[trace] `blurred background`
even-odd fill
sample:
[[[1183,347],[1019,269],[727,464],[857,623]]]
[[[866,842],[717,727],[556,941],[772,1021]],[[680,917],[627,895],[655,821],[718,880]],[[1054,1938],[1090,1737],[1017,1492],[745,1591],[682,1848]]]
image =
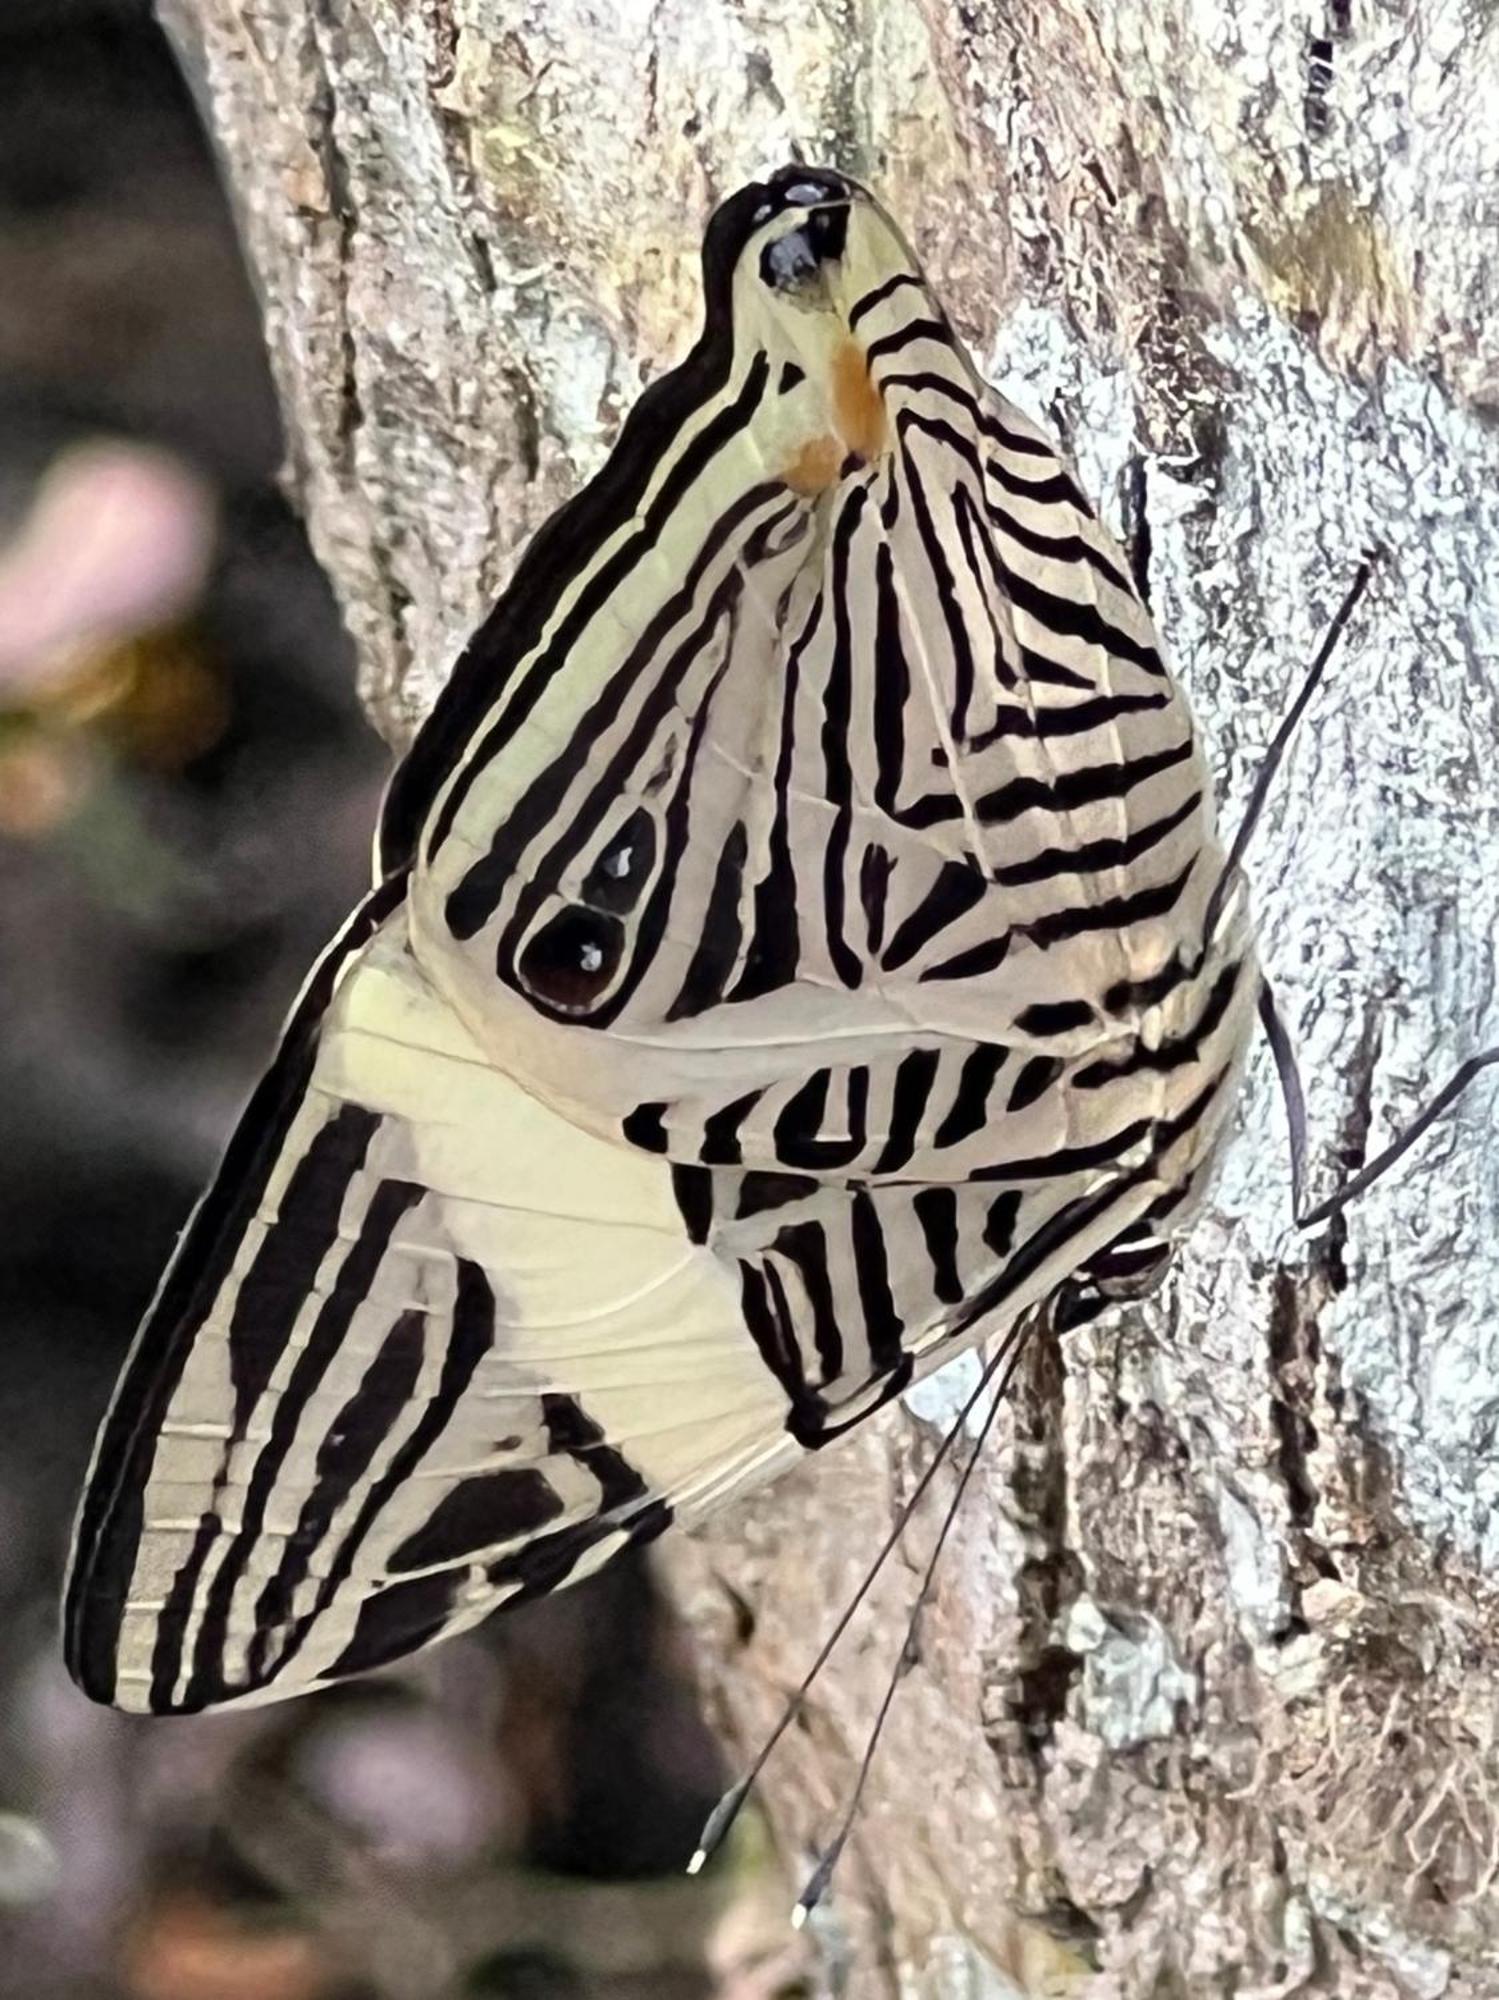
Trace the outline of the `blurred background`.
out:
[[[0,1460],[0,1994],[34,2000],[435,2000],[451,1995],[791,1994],[785,1911],[752,1826],[715,1875],[688,1883],[680,1871],[725,1777],[694,1697],[680,1639],[643,1566],[618,1562],[592,1584],[442,1649],[412,1674],[250,1717],[142,1724],[88,1706],[58,1661],[56,1607],[70,1519],[94,1429],[135,1322],[309,963],[367,881],[370,832],[389,759],[356,708],[350,653],[333,599],[275,482],[283,446],[253,298],[194,100],[143,0],[6,0],[0,15]]]

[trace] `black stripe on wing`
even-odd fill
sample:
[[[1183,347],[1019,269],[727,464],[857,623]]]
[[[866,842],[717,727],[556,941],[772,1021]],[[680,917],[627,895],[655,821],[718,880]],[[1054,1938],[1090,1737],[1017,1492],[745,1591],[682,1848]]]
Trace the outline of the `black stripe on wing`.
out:
[[[611,1537],[637,1545],[655,1538],[671,1523],[672,1510],[664,1500],[651,1497],[645,1484],[572,1394],[544,1393],[539,1398],[548,1452],[571,1459],[598,1483],[598,1509],[550,1532],[546,1524],[564,1511],[552,1483],[538,1470],[517,1469],[477,1475],[454,1487],[428,1520],[397,1551],[391,1568],[413,1568],[422,1561],[440,1565],[422,1573],[395,1577],[363,1598],[352,1638],[320,1680],[337,1680],[387,1665],[438,1637],[464,1610],[464,1592],[475,1584],[513,1605],[560,1587],[590,1550]]]
[[[117,1635],[143,1523],[143,1500],[158,1432],[180,1379],[196,1328],[223,1285],[306,1090],[316,1054],[318,1028],[346,960],[363,946],[405,895],[405,872],[391,876],[364,901],[317,964],[291,1016],[277,1058],[248,1100],[208,1192],[195,1211],[133,1346],[98,1440],[91,1474],[75,1525],[74,1548],[64,1600],[64,1650],[70,1673],[91,1698],[108,1703],[115,1697]],[[347,1128],[322,1159],[330,1180],[345,1188],[358,1166],[358,1137]],[[325,1219],[336,1192],[330,1184],[327,1200],[317,1197],[312,1210]]]
[[[619,774],[638,769],[641,736],[650,736],[680,682],[702,653],[725,608],[743,585],[737,568],[719,580],[705,609],[698,609],[698,594],[708,571],[738,530],[781,492],[773,482],[763,482],[747,490],[713,522],[680,586],[671,594],[611,678],[609,702],[600,702],[580,727],[564,754],[548,762],[496,829],[489,848],[471,863],[445,899],[445,918],[454,936],[463,941],[474,936],[493,915],[503,891],[532,845],[557,824],[563,800],[594,745],[607,732],[636,685],[651,676],[650,696],[629,740],[611,759],[612,785],[595,790],[594,818],[619,796]],[[465,789],[527,718],[546,683],[562,665],[586,618],[602,606],[618,583],[611,564],[580,598],[564,627],[480,745],[447,798],[432,837],[434,848],[444,838]],[[532,914],[537,901],[552,890],[556,868],[535,874],[521,921]],[[763,390],[766,368],[763,355],[747,386]],[[700,622],[684,640],[678,628],[695,613]],[[569,824],[566,835],[577,845],[579,830]],[[669,665],[662,665],[661,654],[669,647]]]
[[[267,1664],[270,1632],[262,1639],[260,1627],[286,1627],[272,1663],[276,1674],[285,1670],[351,1573],[373,1527],[446,1430],[494,1339],[495,1297],[487,1275],[468,1258],[459,1258],[451,1325],[437,1387],[417,1422],[365,1496],[355,1520],[341,1537],[307,1613],[290,1622],[293,1593],[309,1572],[312,1552],[341,1501],[346,1498],[386,1430],[377,1396],[386,1389],[390,1411],[398,1407],[399,1385],[393,1377],[402,1341],[414,1334],[417,1364],[421,1356],[420,1326],[415,1314],[400,1315],[350,1406],[340,1413],[335,1429],[345,1431],[349,1441],[343,1452],[326,1443],[318,1461],[319,1482],[304,1506],[297,1530],[283,1553],[280,1568],[264,1589],[256,1610],[257,1632],[251,1655],[252,1674]]]
[[[391,782],[380,819],[380,858],[387,874],[412,862],[422,824],[470,740],[525,656],[534,649],[566,588],[589,566],[600,547],[636,517],[651,480],[694,416],[724,391],[734,370],[732,284],[736,260],[754,230],[795,203],[795,191],[824,181],[830,199],[853,190],[831,172],[790,167],[743,188],[721,205],[710,221],[703,248],[704,323],[698,339],[682,362],[647,387],[630,411],[608,460],[594,479],[547,520],[528,543],[510,583],[459,658],[436,703]],[[629,562],[641,559],[650,544],[632,545]],[[447,821],[458,804],[457,787],[444,808]],[[601,576],[596,582],[605,595],[618,578]]]
[[[204,1563],[226,1530],[215,1513],[204,1516],[190,1561],[179,1571],[158,1625],[152,1668],[152,1708],[196,1711],[243,1688],[224,1679],[231,1615],[237,1591],[261,1539],[269,1507],[308,1405],[344,1346],[356,1310],[368,1295],[401,1218],[420,1201],[425,1190],[409,1181],[381,1180],[361,1220],[358,1236],[343,1258],[332,1289],[323,1300],[281,1395],[277,1398],[269,1436],[258,1450],[241,1514],[201,1606],[191,1672],[182,1695],[176,1695],[186,1626],[198,1601]],[[270,1321],[262,1338],[274,1331],[277,1350],[285,1346],[296,1308]],[[277,1223],[265,1241],[273,1247],[287,1225]]]

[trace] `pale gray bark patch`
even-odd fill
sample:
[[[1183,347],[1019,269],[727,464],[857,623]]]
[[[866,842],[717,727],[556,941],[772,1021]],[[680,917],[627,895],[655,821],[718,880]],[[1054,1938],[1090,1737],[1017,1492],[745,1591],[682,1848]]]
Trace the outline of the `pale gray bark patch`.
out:
[[[1304,1053],[1320,1189],[1384,1141],[1463,1055],[1498,1035],[1499,702],[1499,276],[1499,27],[1487,0],[1248,0],[1231,8],[1185,0],[610,0],[170,0],[237,189],[293,440],[290,475],[359,641],[371,709],[395,741],[407,736],[535,525],[597,466],[639,385],[684,348],[696,321],[696,248],[712,200],[799,149],[867,176],[906,223],[991,374],[1062,432],[1088,486],[1144,554],[1153,605],[1214,742],[1231,824],[1286,698],[1368,539],[1390,552],[1281,785],[1253,856],[1266,959]],[[1032,1355],[955,1538],[824,1929],[829,1965],[858,1993],[1499,1995],[1499,1751],[1495,1745],[1499,1308],[1493,1091],[1480,1088],[1423,1152],[1340,1226],[1304,1243],[1290,1234],[1284,1127],[1261,1061],[1215,1195],[1163,1299]],[[945,1378],[671,1559],[704,1638],[705,1676],[731,1742],[753,1745],[914,1483],[957,1396]],[[767,1779],[765,1797],[794,1874],[837,1819],[936,1521],[926,1513]]]

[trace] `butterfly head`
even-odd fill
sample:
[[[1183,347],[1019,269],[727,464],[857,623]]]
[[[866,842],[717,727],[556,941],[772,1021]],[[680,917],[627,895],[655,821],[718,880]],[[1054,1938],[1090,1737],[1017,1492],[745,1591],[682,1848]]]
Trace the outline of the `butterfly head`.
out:
[[[875,332],[871,303],[893,285],[927,289],[913,252],[883,209],[861,185],[834,170],[791,167],[745,189],[720,208],[710,227],[705,254],[710,315],[729,320],[736,354],[768,357],[775,398],[774,420],[766,424],[773,466],[793,489],[813,496],[832,489],[845,474],[876,461],[891,449],[891,425],[885,399],[870,369],[867,350]]]

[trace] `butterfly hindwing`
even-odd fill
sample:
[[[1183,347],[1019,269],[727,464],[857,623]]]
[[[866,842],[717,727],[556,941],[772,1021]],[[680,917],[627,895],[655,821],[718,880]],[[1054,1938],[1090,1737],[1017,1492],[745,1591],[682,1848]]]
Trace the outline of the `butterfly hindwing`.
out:
[[[232,1147],[137,1345],[101,1438],[69,1586],[71,1664],[90,1692],[128,1707],[170,1711],[293,1691],[383,1663],[472,1623],[504,1600],[550,1589],[793,1456],[783,1395],[747,1336],[737,1341],[738,1291],[721,1262],[687,1236],[668,1165],[572,1128],[490,1064],[414,964],[401,901],[318,982],[331,990],[319,1019],[304,1001],[270,1082],[249,1114],[260,1144]]]

